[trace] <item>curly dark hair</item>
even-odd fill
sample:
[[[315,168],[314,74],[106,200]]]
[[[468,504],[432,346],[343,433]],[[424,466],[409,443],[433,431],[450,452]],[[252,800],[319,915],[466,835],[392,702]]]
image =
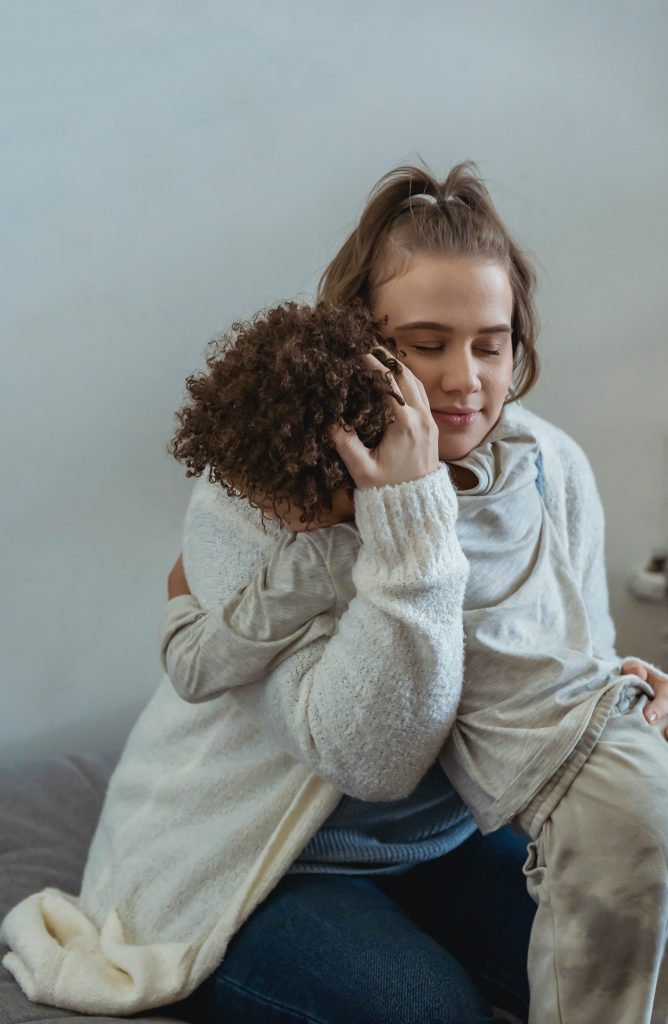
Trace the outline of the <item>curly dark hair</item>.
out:
[[[223,485],[229,495],[245,498],[258,508],[254,498],[290,504],[302,510],[300,522],[310,524],[322,509],[332,510],[331,492],[340,488],[352,489],[356,486],[328,434],[327,427],[337,422],[354,428],[367,448],[376,448],[392,415],[392,404],[384,396],[394,393],[387,373],[401,374],[401,363],[378,348],[381,343],[388,352],[397,351],[392,339],[382,338],[378,326],[360,301],[341,307],[319,301],[314,307],[288,302],[258,313],[248,321],[233,323],[231,329],[214,337],[207,347],[207,370],[187,377],[186,386],[191,400],[176,414],[179,426],[167,450],[187,467],[187,476],[200,476],[208,469],[208,481]],[[373,369],[361,356],[372,351],[388,369]]]

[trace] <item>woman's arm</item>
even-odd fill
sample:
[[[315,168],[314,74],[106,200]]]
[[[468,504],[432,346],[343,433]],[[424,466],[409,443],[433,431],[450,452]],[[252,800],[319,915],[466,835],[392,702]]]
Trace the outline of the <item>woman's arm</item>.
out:
[[[463,668],[463,599],[469,567],[456,538],[456,496],[444,466],[426,476],[400,484],[356,490],[356,524],[362,543],[352,573],[350,601],[333,636],[318,639],[284,660],[265,679],[239,688],[230,694],[277,745],[345,793],[366,800],[394,800],[409,794],[437,755],[453,721],[461,692]],[[187,517],[186,560],[201,566],[230,525],[224,517],[225,500],[205,501],[205,491],[216,486],[201,481]],[[349,571],[334,543],[335,529],[313,531],[312,536],[336,581]],[[224,555],[211,568],[220,573]]]
[[[266,563],[257,570],[252,580],[221,604],[207,610],[190,591],[180,558],[169,575],[168,592],[170,596],[162,623],[161,661],[179,695],[188,703],[199,703],[216,698],[228,690],[258,680],[287,657],[320,637],[332,635],[335,629],[337,596],[331,577],[311,533],[284,531],[278,539]],[[357,535],[347,527],[338,537],[339,543],[346,544],[351,552],[348,570],[350,575],[359,544],[350,547],[349,541]]]
[[[456,536],[457,499],[446,468],[438,459],[438,431],[423,384],[405,367],[401,368],[399,404],[391,397],[392,417],[377,448],[368,450],[354,431],[332,426],[330,435],[356,486],[354,514],[362,545],[351,575],[354,592],[332,638],[317,640],[282,663],[264,680],[237,689],[227,697],[238,702],[262,731],[296,759],[343,792],[367,800],[393,800],[409,795],[436,757],[454,719],[461,692],[463,669],[463,601],[469,567]],[[335,579],[338,571],[337,550],[330,540],[333,530],[315,531],[331,546],[322,553]],[[204,551],[212,550],[211,538],[196,530]],[[386,368],[370,353],[363,358],[386,373]],[[200,549],[198,565],[209,564]]]

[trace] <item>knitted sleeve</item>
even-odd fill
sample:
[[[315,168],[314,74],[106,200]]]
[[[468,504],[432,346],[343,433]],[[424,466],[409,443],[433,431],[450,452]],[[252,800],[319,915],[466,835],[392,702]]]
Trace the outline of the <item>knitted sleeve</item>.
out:
[[[320,637],[331,635],[335,628],[337,594],[312,534],[283,531],[266,560],[246,586],[239,587],[227,600],[206,609],[194,594],[177,596],[168,601],[162,624],[161,661],[177,693],[188,703],[198,703],[216,698],[228,690],[262,678],[288,656]],[[345,544],[352,531],[333,526],[333,533]]]
[[[420,480],[355,491],[356,523],[362,543],[351,573],[355,591],[332,637],[319,639],[282,662],[263,680],[235,690],[233,695],[262,731],[280,747],[344,793],[368,801],[398,800],[410,794],[436,757],[452,725],[460,697],[463,674],[463,599],[469,569],[455,533],[457,503],[445,465]]]

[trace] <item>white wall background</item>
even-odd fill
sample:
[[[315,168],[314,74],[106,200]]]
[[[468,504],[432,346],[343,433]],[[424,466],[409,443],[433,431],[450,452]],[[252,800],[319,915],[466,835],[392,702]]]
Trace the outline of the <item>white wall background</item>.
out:
[[[191,483],[165,450],[187,375],[200,367],[208,338],[234,319],[286,297],[309,295],[320,271],[342,241],[375,180],[394,165],[423,158],[440,174],[460,159],[475,158],[507,222],[540,260],[544,377],[525,404],[566,428],[585,448],[594,464],[607,513],[610,582],[621,650],[659,660],[666,606],[639,606],[626,595],[625,577],[668,532],[661,482],[662,447],[668,430],[665,268],[668,163],[666,38],[668,7],[664,1],[426,0],[347,0],[332,5],[304,0],[3,0],[0,6],[3,243],[5,247],[0,429],[3,458],[0,760],[121,745],[132,722],[159,680],[158,635],[168,572],[176,557]]]

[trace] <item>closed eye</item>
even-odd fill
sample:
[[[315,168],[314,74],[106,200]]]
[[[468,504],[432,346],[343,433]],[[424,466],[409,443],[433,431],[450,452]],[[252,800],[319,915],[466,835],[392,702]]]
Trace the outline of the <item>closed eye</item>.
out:
[[[413,344],[411,347],[416,351],[423,352],[439,352],[443,351],[442,346],[435,347],[433,346],[426,346]],[[476,348],[475,351],[482,355],[498,356],[502,353],[500,350],[494,350],[483,348]]]

